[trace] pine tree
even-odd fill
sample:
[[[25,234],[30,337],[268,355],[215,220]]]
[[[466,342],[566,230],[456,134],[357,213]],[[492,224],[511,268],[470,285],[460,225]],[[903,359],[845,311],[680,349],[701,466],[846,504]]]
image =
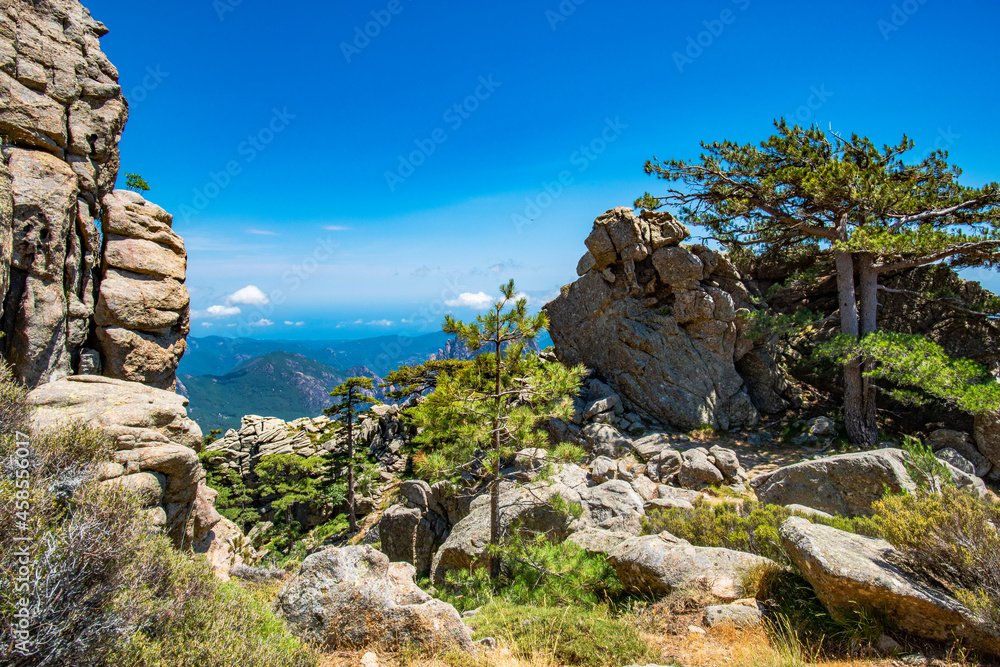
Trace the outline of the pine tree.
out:
[[[332,406],[324,410],[325,414],[336,420],[343,420],[346,426],[347,444],[345,457],[347,468],[347,497],[349,526],[351,531],[356,533],[357,527],[355,489],[355,458],[353,434],[353,421],[359,413],[359,406],[381,404],[380,400],[363,392],[374,390],[374,381],[370,378],[354,377],[348,379],[343,383],[330,392],[330,396],[341,399]]]
[[[915,144],[905,136],[898,145],[877,147],[870,139],[853,134],[849,140],[817,128],[789,127],[783,119],[775,123],[778,132],[757,146],[726,141],[701,144],[705,152],[695,161],[653,159],[645,164],[646,173],[684,186],[658,198],[646,193],[635,205],[655,208],[664,204],[678,206],[689,222],[707,227],[716,239],[733,251],[768,249],[787,252],[816,241],[834,256],[838,291],[840,331],[856,342],[876,331],[880,274],[949,260],[952,266],[991,265],[997,260],[1000,246],[1000,186],[994,182],[978,188],[959,185],[960,168],[947,165],[947,152],[936,151],[911,164],[902,158]],[[844,419],[849,436],[856,444],[873,445],[877,439],[875,388],[869,379],[876,360],[852,351],[844,364]]]
[[[470,325],[446,315],[443,328],[446,333],[455,334],[474,352],[484,347],[491,351],[479,356],[475,362],[457,372],[445,372],[438,376],[436,389],[413,411],[414,421],[424,430],[417,440],[436,444],[435,465],[442,469],[484,471],[490,494],[490,576],[494,581],[501,575],[499,506],[501,461],[522,448],[544,446],[547,437],[536,428],[541,419],[556,417],[568,419],[572,410],[571,395],[578,390],[583,373],[583,367],[568,368],[558,363],[541,361],[536,355],[525,354],[526,347],[548,324],[546,314],[528,315],[526,298],[518,298],[513,279],[500,287],[502,295],[485,314],[480,315]]]

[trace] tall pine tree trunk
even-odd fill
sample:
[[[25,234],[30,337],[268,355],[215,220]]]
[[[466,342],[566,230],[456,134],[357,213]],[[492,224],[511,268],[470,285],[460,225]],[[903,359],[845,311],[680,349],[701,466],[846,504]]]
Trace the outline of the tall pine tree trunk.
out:
[[[347,417],[347,447],[348,467],[347,496],[349,528],[352,533],[358,531],[356,518],[355,499],[354,458],[352,413],[351,398],[351,389],[349,389],[347,398],[348,402]]]
[[[861,338],[875,332],[877,327],[878,289],[878,275],[874,267],[874,256],[870,253],[858,253],[856,262],[859,272],[858,304],[859,308],[859,333]],[[874,369],[875,360],[869,357],[859,360],[862,373],[862,403],[861,412],[864,438],[863,444],[871,446],[876,444],[878,435],[876,395],[876,390],[865,374]]]
[[[491,488],[491,530],[490,543],[492,548],[489,561],[490,577],[495,581],[501,576],[501,563],[498,548],[500,541],[500,515],[499,508],[500,486],[500,471],[501,439],[500,435],[501,405],[502,396],[501,391],[501,364],[499,330],[500,332],[500,313],[498,307],[496,315],[496,326],[497,336],[495,345],[496,365],[495,385],[496,411],[493,421],[494,457],[493,484]]]
[[[865,395],[865,386],[860,359],[853,357],[844,364],[844,416],[845,424],[850,440],[856,444],[868,444],[868,436],[864,411]],[[839,310],[842,333],[850,336],[856,340],[859,335],[859,327],[857,299],[854,281],[854,260],[851,252],[836,249],[834,255],[836,264]]]

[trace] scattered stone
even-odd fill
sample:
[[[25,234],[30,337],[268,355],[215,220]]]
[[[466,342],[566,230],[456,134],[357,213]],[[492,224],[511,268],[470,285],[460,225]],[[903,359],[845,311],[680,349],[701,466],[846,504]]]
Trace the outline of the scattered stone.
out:
[[[925,445],[931,448],[936,453],[946,448],[954,451],[974,466],[974,474],[979,477],[985,477],[994,465],[979,450],[966,433],[947,429],[937,429],[929,434],[925,440]]]
[[[805,426],[809,434],[820,437],[833,437],[837,435],[836,423],[827,417],[823,416],[817,416],[807,421]]]
[[[709,459],[706,453],[700,449],[686,450],[682,455],[682,465],[677,479],[683,487],[690,489],[699,489],[709,485],[722,483],[726,478],[723,474]]]
[[[574,533],[567,540],[579,546],[590,554],[606,554],[623,542],[633,537],[633,534],[623,531],[615,531],[592,527],[589,527]]]
[[[704,622],[709,628],[724,625],[730,625],[738,628],[757,627],[763,623],[763,613],[755,606],[730,604],[709,606],[705,609]]]
[[[935,452],[935,456],[939,459],[964,472],[969,475],[976,475],[976,467],[968,460],[955,450],[951,448],[944,448]]]

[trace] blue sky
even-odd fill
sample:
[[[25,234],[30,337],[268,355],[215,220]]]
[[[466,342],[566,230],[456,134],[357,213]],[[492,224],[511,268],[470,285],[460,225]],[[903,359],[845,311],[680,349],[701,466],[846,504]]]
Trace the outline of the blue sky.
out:
[[[906,131],[921,152],[945,147],[973,185],[1000,179],[1000,135],[995,124],[1000,64],[994,46],[1000,6],[987,0],[813,1],[714,0],[696,3],[555,0],[472,3],[393,0],[276,3],[259,0],[208,0],[131,4],[114,0],[84,0],[94,16],[109,26],[102,47],[117,68],[132,111],[121,145],[123,170],[141,173],[153,188],[146,196],[172,212],[189,251],[188,284],[196,317],[192,335],[239,335],[263,338],[346,338],[437,329],[444,311],[469,318],[482,298],[511,276],[538,307],[576,277],[575,268],[594,217],[615,206],[626,205],[658,184],[641,171],[647,158],[696,157],[700,140],[761,141],[779,115],[893,143]],[[1000,287],[995,272],[973,275],[995,290]]]

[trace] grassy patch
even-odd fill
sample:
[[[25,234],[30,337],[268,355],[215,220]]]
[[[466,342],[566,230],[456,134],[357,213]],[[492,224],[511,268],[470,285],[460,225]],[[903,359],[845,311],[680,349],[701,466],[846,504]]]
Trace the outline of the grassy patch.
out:
[[[517,658],[524,660],[550,659],[559,664],[599,667],[621,664],[644,664],[657,661],[660,652],[642,638],[635,624],[624,618],[616,617],[605,608],[514,606],[497,600],[483,608],[472,620],[472,625],[479,637],[492,636],[508,647]]]

